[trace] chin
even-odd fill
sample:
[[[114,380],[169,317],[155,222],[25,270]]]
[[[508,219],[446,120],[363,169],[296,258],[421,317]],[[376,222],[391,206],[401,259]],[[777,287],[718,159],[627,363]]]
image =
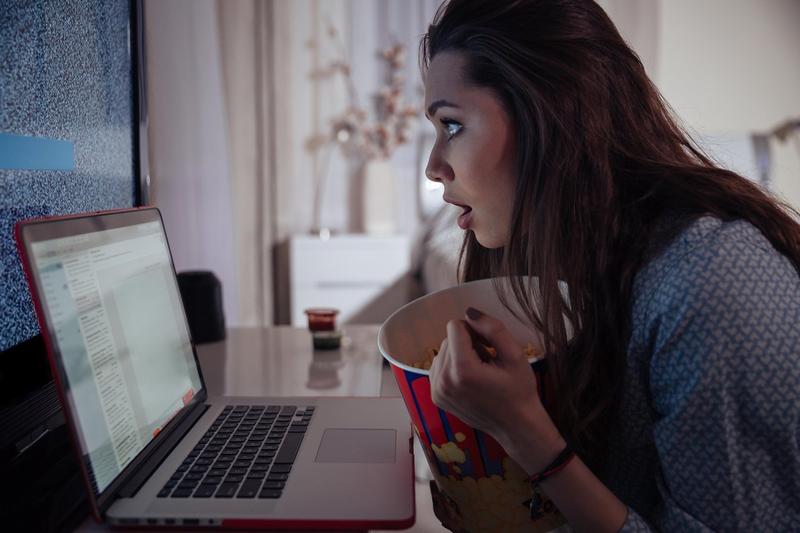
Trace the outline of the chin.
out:
[[[483,232],[474,230],[473,231],[476,239],[481,246],[488,249],[495,249],[503,247],[505,244],[504,240],[497,238],[497,236],[487,234]]]

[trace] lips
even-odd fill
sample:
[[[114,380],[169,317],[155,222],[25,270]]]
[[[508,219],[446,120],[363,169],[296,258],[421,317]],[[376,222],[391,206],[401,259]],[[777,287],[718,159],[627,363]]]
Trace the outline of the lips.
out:
[[[468,205],[457,202],[445,196],[442,198],[446,202],[456,206],[462,208],[463,212],[458,218],[457,223],[459,227],[463,230],[465,230],[469,228],[471,224],[473,215],[472,214],[472,208]]]
[[[471,224],[472,218],[472,209],[469,207],[465,207],[463,213],[458,217],[457,222],[458,226],[463,230],[465,230],[469,228]]]

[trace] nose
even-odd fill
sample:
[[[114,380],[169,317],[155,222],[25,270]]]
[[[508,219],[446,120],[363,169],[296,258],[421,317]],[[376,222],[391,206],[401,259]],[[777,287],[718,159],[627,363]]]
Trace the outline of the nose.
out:
[[[425,172],[426,178],[432,181],[442,183],[446,180],[453,180],[453,173],[452,169],[442,156],[438,141],[431,150]]]

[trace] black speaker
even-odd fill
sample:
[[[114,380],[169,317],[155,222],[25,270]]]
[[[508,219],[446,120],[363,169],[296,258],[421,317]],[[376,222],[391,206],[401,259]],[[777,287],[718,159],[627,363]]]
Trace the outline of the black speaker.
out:
[[[189,324],[192,339],[196,344],[219,341],[225,339],[226,335],[221,282],[211,271],[187,271],[177,274],[179,288]]]

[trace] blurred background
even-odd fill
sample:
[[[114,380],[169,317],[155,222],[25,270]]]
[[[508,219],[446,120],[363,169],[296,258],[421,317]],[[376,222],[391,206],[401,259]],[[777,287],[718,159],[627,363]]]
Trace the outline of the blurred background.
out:
[[[455,260],[461,235],[441,201],[441,192],[425,181],[423,171],[434,130],[422,117],[422,89],[417,58],[419,41],[439,4],[438,0],[149,0],[145,2],[147,93],[150,109],[150,202],[162,208],[178,270],[209,269],[222,280],[227,321],[232,327],[304,323],[303,309],[316,305],[341,308],[343,322],[378,323],[413,296],[456,283]],[[645,68],[691,134],[722,164],[758,181],[795,207],[800,207],[800,138],[790,125],[800,117],[800,2],[794,0],[606,0],[600,2],[644,63]]]

